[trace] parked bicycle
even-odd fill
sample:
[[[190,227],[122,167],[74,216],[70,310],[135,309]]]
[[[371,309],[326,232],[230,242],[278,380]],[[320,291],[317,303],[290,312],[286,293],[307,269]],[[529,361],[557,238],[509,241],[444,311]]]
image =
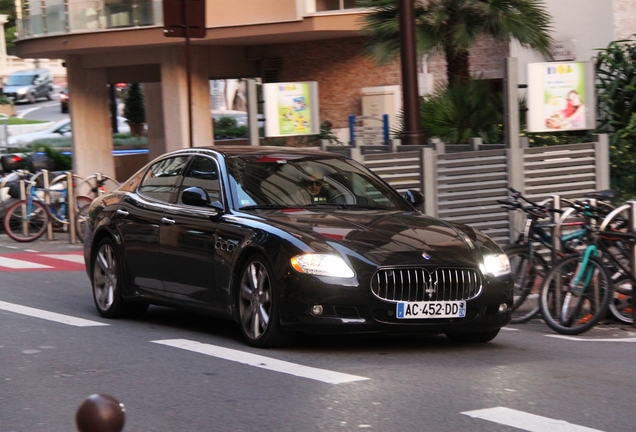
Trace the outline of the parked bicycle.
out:
[[[90,203],[96,198],[105,193],[115,190],[120,184],[114,179],[98,172],[83,179],[74,190],[76,201],[78,204],[78,211],[76,217],[76,232],[79,239],[83,240],[86,229],[86,224],[88,217],[88,211],[90,207]]]
[[[536,203],[523,196],[520,192],[510,188],[511,196],[506,200],[497,200],[503,207],[510,211],[522,210],[526,218],[524,230],[513,244],[504,246],[504,250],[509,258],[515,283],[513,294],[512,323],[524,323],[536,316],[539,311],[539,291],[544,278],[549,268],[548,262],[541,253],[544,250],[554,251],[551,231],[556,227],[552,217],[553,214],[562,214],[562,210],[553,208],[545,204]],[[579,229],[562,238],[561,241],[566,248],[576,248],[577,242],[581,242],[586,233],[584,229]],[[579,221],[566,223],[569,225],[582,227],[583,223]]]
[[[590,329],[604,317],[610,305],[614,303],[614,309],[627,321],[626,311],[631,310],[633,287],[636,283],[630,267],[631,246],[636,242],[636,234],[628,228],[627,220],[619,214],[628,207],[623,206],[603,216],[602,210],[596,220],[601,224],[588,227],[593,234],[589,243],[584,250],[567,256],[556,263],[546,276],[541,290],[540,307],[543,318],[550,328],[561,334],[573,335],[582,333]],[[622,308],[614,302],[614,289],[618,289],[629,299]]]
[[[60,226],[63,230],[67,229],[69,222],[67,202],[68,198],[68,174],[62,174],[51,179],[46,187],[45,175],[51,176],[50,172],[42,171],[36,174],[24,172],[20,174],[19,178],[24,186],[19,196],[25,198],[16,202],[7,209],[4,220],[4,227],[8,236],[17,242],[28,242],[38,239],[47,229],[50,220]],[[73,175],[74,182],[81,177]]]

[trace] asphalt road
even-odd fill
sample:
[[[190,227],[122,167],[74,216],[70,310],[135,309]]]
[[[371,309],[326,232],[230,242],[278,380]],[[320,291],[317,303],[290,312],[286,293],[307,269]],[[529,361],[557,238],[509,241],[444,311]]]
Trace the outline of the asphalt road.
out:
[[[70,245],[60,233],[57,240],[18,245],[0,233],[0,431],[74,431],[74,415],[81,402],[90,395],[101,392],[114,396],[127,407],[125,431],[351,431],[356,430],[409,431],[594,431],[635,431],[634,400],[636,392],[635,333],[632,328],[608,322],[575,339],[557,337],[540,320],[504,329],[491,344],[455,345],[443,336],[304,336],[290,348],[270,350],[251,349],[242,343],[236,324],[169,308],[152,307],[141,320],[107,320],[99,317],[93,306],[89,282],[81,263],[81,245]],[[15,269],[16,262],[28,262],[32,268]]]
[[[17,117],[33,120],[53,121],[54,122],[67,118],[70,115],[61,113],[61,109],[59,99],[58,89],[53,96],[53,100],[49,101],[44,99],[39,99],[35,104],[25,104],[21,103],[16,105]]]

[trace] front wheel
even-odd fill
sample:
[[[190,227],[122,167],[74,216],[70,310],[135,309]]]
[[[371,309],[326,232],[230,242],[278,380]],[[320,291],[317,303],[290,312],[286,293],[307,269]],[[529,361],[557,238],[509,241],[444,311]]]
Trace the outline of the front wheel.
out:
[[[532,252],[532,258],[529,258],[529,251],[527,247],[523,246],[513,246],[503,249],[510,261],[512,273],[514,280],[512,315],[511,323],[515,324],[527,322],[538,314],[540,309],[539,300],[540,289],[548,269],[548,265],[543,257],[536,252]]]
[[[129,304],[125,302],[122,296],[122,273],[121,258],[113,241],[109,238],[105,238],[99,244],[92,258],[92,276],[93,296],[95,305],[100,315],[107,318],[114,318],[122,316],[141,316],[148,308],[148,304]]]
[[[614,292],[609,304],[609,309],[613,316],[621,322],[630,324],[633,323],[633,309],[634,305],[633,300],[633,292],[632,283],[629,277],[623,277],[614,282]]]
[[[567,256],[555,264],[547,274],[541,290],[540,305],[543,319],[550,328],[561,334],[573,335],[582,333],[590,329],[603,317],[607,311],[612,292],[612,287],[602,262],[599,258],[590,255],[586,264],[584,264],[583,255],[579,253]]]
[[[45,206],[37,201],[31,201],[23,200],[15,203],[6,211],[4,222],[4,227],[7,235],[15,241],[20,242],[28,242],[33,241],[43,235],[47,228],[48,220],[48,213]]]
[[[278,307],[277,289],[273,274],[267,261],[262,255],[253,255],[243,267],[241,276],[238,282],[237,297],[240,328],[247,343],[252,346],[262,348],[279,346],[289,343],[292,336],[281,329]]]

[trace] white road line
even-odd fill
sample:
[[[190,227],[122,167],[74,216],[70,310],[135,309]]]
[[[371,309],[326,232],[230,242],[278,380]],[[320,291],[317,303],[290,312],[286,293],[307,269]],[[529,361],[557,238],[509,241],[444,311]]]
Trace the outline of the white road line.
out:
[[[0,267],[4,267],[16,269],[35,269],[52,268],[51,266],[20,260],[4,257],[0,257]]]
[[[595,339],[589,338],[576,337],[563,335],[544,335],[550,337],[568,340],[574,341],[589,342],[628,342],[632,343],[636,342],[636,338],[602,338],[604,339],[599,338]]]
[[[495,407],[493,408],[463,412],[461,413],[474,418],[478,418],[532,432],[543,432],[547,431],[562,432],[602,432],[602,431],[572,424],[565,421],[552,419],[503,407]]]
[[[368,380],[369,378],[342,373],[300,365],[263,356],[217,346],[184,339],[172,339],[170,340],[156,340],[151,342],[155,343],[175,347],[223,359],[265,369],[320,381],[331,384],[338,384],[364,380]]]
[[[109,324],[92,321],[61,314],[23,306],[0,301],[0,310],[3,310],[29,316],[43,319],[69,325],[79,327],[102,326],[108,326]]]
[[[502,327],[501,330],[508,331],[519,331],[519,329],[517,328],[506,327]]]
[[[34,107],[32,108],[26,109],[22,111],[20,111],[17,115],[18,118],[24,118],[25,115],[29,113],[40,109],[42,107]]]
[[[83,255],[73,254],[44,254],[40,255],[48,258],[57,259],[61,260],[80,264],[84,264],[84,257]]]

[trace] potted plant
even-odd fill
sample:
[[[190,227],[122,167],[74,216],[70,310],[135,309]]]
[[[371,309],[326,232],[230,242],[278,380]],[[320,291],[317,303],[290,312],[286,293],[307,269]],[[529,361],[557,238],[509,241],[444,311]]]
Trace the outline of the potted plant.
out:
[[[0,94],[0,114],[4,114],[9,116],[11,117],[16,115],[16,112],[15,107],[12,100],[5,96]]]
[[[131,135],[139,137],[143,135],[144,126],[146,121],[144,99],[142,90],[139,83],[132,83],[129,87],[125,100],[124,112],[124,116],[130,126]]]

